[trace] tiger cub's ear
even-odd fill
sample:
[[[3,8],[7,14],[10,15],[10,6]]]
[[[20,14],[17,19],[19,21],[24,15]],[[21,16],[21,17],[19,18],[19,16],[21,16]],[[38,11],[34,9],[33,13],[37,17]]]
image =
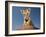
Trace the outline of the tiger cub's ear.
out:
[[[19,11],[22,13],[22,10]]]

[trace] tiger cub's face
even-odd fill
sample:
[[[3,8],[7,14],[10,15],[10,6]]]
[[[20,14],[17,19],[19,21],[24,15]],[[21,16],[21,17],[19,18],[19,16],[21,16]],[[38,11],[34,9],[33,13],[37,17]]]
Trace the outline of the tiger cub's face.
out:
[[[27,9],[22,11],[24,12],[23,13],[24,17],[28,17],[30,15],[30,11]]]

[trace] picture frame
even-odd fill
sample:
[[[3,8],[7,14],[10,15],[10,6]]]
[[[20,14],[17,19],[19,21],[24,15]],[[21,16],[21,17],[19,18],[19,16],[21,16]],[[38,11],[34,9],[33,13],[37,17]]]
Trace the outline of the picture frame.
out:
[[[45,3],[41,3],[41,2],[22,2],[22,1],[5,1],[5,36],[18,36],[18,35],[37,35],[37,34],[45,34]],[[16,24],[17,22],[15,24],[14,26],[12,25],[12,21],[14,23],[14,21],[13,20],[15,20],[17,17],[18,16],[19,19],[21,18],[22,19],[21,17],[19,18],[19,14],[17,13],[17,15],[16,15],[17,10],[18,10],[19,13],[19,10],[22,10],[23,8],[30,8],[31,7],[32,17],[35,19],[39,20],[39,25],[38,26],[39,26],[39,29],[37,29],[35,30],[35,29],[31,30],[30,29],[29,30],[28,29],[26,30],[25,29],[24,30],[22,29],[20,30],[18,29],[18,30],[16,30],[17,28],[20,28],[18,26],[16,27]],[[33,14],[34,11],[37,12],[38,12]],[[34,18],[36,14],[37,18]],[[14,19],[15,15],[16,15],[16,18]],[[15,14],[14,14],[14,11],[16,11]],[[19,9],[19,8],[22,8],[22,9]],[[12,31],[12,29],[14,30]],[[17,21],[18,21],[18,18]],[[20,24],[20,23],[17,23]],[[18,9],[16,10],[16,9]],[[38,18],[40,18],[38,19]],[[37,23],[36,21],[35,21]],[[15,27],[13,28],[13,27]],[[36,9],[37,8],[37,9]],[[34,9],[34,10],[33,10]],[[35,9],[36,9],[36,10]],[[14,15],[14,16],[13,16]],[[38,15],[38,16],[37,15]],[[34,17],[33,17],[34,16]],[[20,22],[20,21],[19,21]],[[22,21],[21,22],[22,22]],[[36,26],[37,26],[37,25]],[[21,28],[22,28],[22,27]],[[15,29],[14,29],[15,28]]]

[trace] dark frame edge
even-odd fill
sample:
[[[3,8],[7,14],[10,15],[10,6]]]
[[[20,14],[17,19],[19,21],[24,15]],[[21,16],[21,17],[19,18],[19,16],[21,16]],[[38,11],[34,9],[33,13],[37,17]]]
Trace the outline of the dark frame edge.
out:
[[[8,36],[8,3],[9,2],[5,1],[5,36]]]
[[[7,2],[11,2],[22,3],[27,3],[31,4],[29,3],[36,4],[46,4],[42,2],[29,2],[25,1],[27,2],[23,1],[4,1]]]
[[[45,35],[45,2],[43,5],[43,13],[44,11],[43,16],[43,32]]]

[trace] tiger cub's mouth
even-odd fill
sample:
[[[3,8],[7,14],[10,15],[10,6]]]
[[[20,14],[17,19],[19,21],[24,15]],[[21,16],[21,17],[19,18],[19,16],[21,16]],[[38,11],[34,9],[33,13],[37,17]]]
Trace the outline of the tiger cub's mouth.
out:
[[[26,23],[28,20],[29,19],[25,19]]]

